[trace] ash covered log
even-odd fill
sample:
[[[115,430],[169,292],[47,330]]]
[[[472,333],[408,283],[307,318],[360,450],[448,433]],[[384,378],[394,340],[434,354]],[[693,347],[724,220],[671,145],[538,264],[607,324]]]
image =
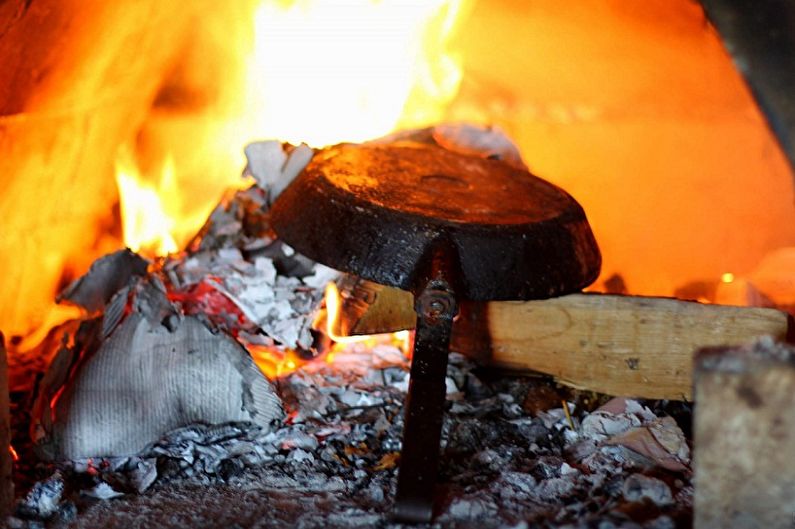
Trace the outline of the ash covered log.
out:
[[[42,454],[53,459],[73,459],[98,456],[134,455],[172,429],[196,423],[213,424],[229,422],[251,422],[266,429],[282,416],[281,402],[246,350],[225,333],[214,333],[195,317],[181,315],[167,299],[161,285],[152,280],[120,291],[106,310],[105,321],[96,320],[85,323],[72,348],[64,347],[55,359],[44,379],[35,407],[38,423],[33,435]],[[126,305],[128,295],[134,297],[130,314],[119,321],[118,315]]]
[[[695,364],[695,393],[696,401],[694,437],[695,455],[695,528],[702,529],[777,527],[792,527],[795,514],[795,432],[795,349],[765,340],[744,348],[715,348],[699,351]]]
[[[453,349],[496,366],[517,370],[531,370],[553,375],[563,383],[609,394],[647,398],[692,399],[692,353],[702,347],[745,343],[766,335],[785,341],[790,331],[790,317],[785,313],[774,309],[709,305],[666,298],[593,294],[573,294],[542,301],[496,302],[463,305],[453,338]],[[347,277],[341,284],[342,310],[333,330],[339,334],[371,334],[413,328],[411,293]]]

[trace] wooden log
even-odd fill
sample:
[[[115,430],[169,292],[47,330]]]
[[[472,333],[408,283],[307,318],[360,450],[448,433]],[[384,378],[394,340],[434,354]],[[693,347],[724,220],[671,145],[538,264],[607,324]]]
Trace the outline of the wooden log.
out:
[[[530,370],[549,374],[565,384],[613,395],[691,400],[692,396],[692,353],[699,348],[720,345],[740,345],[767,334],[778,340],[787,340],[791,319],[786,313],[774,309],[712,305],[666,298],[594,294],[574,294],[543,301],[491,302],[483,304],[463,303],[454,328],[453,349],[495,366],[516,370]],[[367,291],[371,303],[366,311],[362,309],[363,298],[352,295],[349,287],[343,295],[343,314],[334,328],[354,334],[369,334],[413,327],[411,294],[397,295],[369,287]],[[346,295],[349,299],[347,306],[358,304],[358,312],[346,313]],[[396,309],[394,303],[406,305]],[[382,317],[388,313],[393,319]]]
[[[692,399],[692,353],[699,348],[712,345],[738,345],[768,334],[780,340],[787,339],[790,317],[778,310],[710,305],[664,298],[585,294],[576,294],[565,297],[533,302],[504,302],[488,304],[486,314],[491,346],[491,364],[516,369],[530,369],[552,375],[564,383],[609,394],[649,398]]]
[[[3,517],[10,512],[14,496],[14,487],[12,479],[12,468],[10,420],[7,358],[3,335],[0,332],[0,517]]]
[[[761,341],[752,347],[729,349],[710,349],[697,352],[695,362],[695,394],[697,405],[694,420],[694,466],[696,485],[695,493],[694,528],[699,529],[792,527],[795,516],[795,460],[791,457],[795,450],[795,415],[792,411],[795,400],[795,349]]]

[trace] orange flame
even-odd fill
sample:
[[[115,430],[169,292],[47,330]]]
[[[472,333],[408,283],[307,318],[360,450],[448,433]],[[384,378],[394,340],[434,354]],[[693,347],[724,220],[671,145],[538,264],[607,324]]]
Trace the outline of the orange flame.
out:
[[[124,239],[125,244],[134,251],[148,254],[163,255],[177,251],[177,245],[171,233],[175,225],[175,220],[167,211],[166,198],[176,192],[176,185],[172,159],[167,159],[157,182],[148,182],[142,177],[131,149],[126,146],[121,149],[117,159],[116,170],[116,179],[119,190]]]
[[[124,242],[127,247],[149,257],[164,255],[178,251],[200,228],[215,205],[213,201],[194,199],[195,190],[191,186],[190,182],[182,184],[178,181],[173,156],[167,155],[158,171],[153,174],[145,174],[140,171],[133,150],[126,144],[120,149],[116,162],[116,179],[119,191]]]
[[[268,379],[272,380],[290,373],[294,371],[307,362],[307,360],[301,358],[293,351],[289,350],[283,351],[275,347],[269,347],[253,345],[247,345],[246,348],[259,368]]]
[[[410,331],[404,330],[384,335],[361,335],[343,336],[338,334],[335,330],[337,326],[336,324],[341,316],[341,297],[336,284],[332,282],[326,286],[325,293],[325,333],[335,342],[335,346],[329,356],[333,357],[333,353],[338,350],[346,344],[355,343],[363,343],[371,347],[377,344],[386,342],[397,347],[406,354],[410,348]],[[323,320],[320,317],[318,321]]]
[[[275,138],[285,141],[321,146],[346,141],[362,141],[389,133],[398,126],[415,126],[439,119],[457,93],[462,75],[460,61],[447,47],[471,0],[430,0],[422,2],[405,2],[398,0],[301,0],[292,3],[264,1],[254,13],[254,44],[244,65],[243,83],[235,89],[224,88],[235,95],[217,121],[203,123],[211,128],[179,139],[180,143],[197,146],[182,156],[201,156],[208,151],[232,167],[220,175],[207,169],[191,175],[192,180],[180,185],[173,158],[166,154],[155,174],[142,174],[132,149],[124,146],[117,161],[117,180],[122,202],[125,244],[133,250],[159,256],[175,251],[197,231],[216,202],[219,178],[232,187],[241,187],[236,161],[245,143],[261,138]],[[177,167],[192,165],[179,157]]]
[[[337,356],[346,352],[349,348],[362,347],[371,349],[379,345],[387,345],[395,347],[405,355],[409,355],[411,347],[411,334],[409,330],[405,330],[392,333],[356,336],[340,336],[334,330],[334,323],[340,316],[340,296],[336,285],[332,282],[327,285],[325,292],[325,310],[315,321],[315,328],[321,325],[322,329],[332,342],[327,347],[319,357],[312,359],[303,358],[295,352],[290,350],[282,350],[278,348],[253,345],[246,346],[259,368],[270,380],[287,375],[307,364],[315,362],[324,362],[328,364],[333,364]]]

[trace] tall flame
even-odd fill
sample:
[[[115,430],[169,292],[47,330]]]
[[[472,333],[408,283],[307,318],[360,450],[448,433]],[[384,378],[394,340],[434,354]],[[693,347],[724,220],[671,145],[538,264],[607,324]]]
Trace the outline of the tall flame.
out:
[[[161,255],[177,251],[177,245],[172,235],[176,220],[169,214],[165,202],[168,196],[174,195],[176,185],[172,159],[168,158],[157,182],[148,182],[142,177],[130,146],[125,146],[120,149],[116,165],[116,179],[119,190],[123,233],[126,245],[133,251]]]

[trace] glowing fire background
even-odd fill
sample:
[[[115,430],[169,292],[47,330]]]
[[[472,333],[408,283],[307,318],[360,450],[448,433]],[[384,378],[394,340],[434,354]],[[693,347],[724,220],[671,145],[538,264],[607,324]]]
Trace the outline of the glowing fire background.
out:
[[[195,2],[188,6],[153,1],[92,2],[57,12],[27,11],[0,39],[0,59],[12,77],[0,94],[0,216],[5,220],[0,246],[0,329],[11,336],[46,328],[70,315],[69,309],[53,308],[52,299],[63,284],[86,269],[93,258],[125,244],[150,255],[176,251],[195,232],[225,189],[250,185],[240,177],[243,145],[255,139],[274,138],[317,146],[376,137],[396,129],[455,119],[498,125],[516,140],[533,172],[566,188],[584,205],[604,254],[604,277],[620,272],[633,293],[669,295],[687,281],[750,276],[769,252],[795,244],[792,176],[750,96],[697,3],[686,0],[651,0],[641,3],[606,0],[533,1],[487,0],[442,0],[407,2],[395,0]],[[38,26],[37,43],[22,54],[12,44]]]

